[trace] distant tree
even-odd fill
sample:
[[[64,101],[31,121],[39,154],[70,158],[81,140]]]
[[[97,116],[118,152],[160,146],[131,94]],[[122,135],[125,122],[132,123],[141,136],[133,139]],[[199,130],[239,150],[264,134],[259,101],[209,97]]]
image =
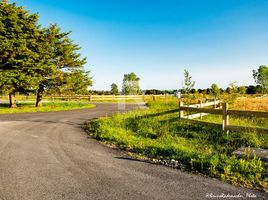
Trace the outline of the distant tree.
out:
[[[114,83],[112,83],[111,86],[111,94],[116,95],[120,94],[119,93],[119,90],[117,85]]]
[[[168,91],[163,91],[155,89],[151,89],[147,90],[144,90],[144,94],[147,95],[155,95],[166,94],[170,92]]]
[[[260,85],[256,85],[256,93],[263,93],[263,89]]]
[[[89,94],[92,95],[97,95],[98,93],[98,91],[96,90],[89,90]]]
[[[263,65],[259,66],[258,70],[253,70],[253,76],[256,83],[257,84],[258,84],[262,87],[262,91],[263,93],[268,92],[268,67],[266,65]]]
[[[195,84],[195,82],[191,80],[192,78],[190,75],[188,70],[184,70],[184,78],[183,87],[185,91],[186,95],[187,93],[188,95],[193,88]]]
[[[196,93],[196,89],[192,88],[190,91],[191,95],[192,94]]]
[[[205,89],[206,94],[209,94],[207,95],[211,94],[211,88],[206,88],[208,89]]]
[[[237,82],[231,82],[227,88],[226,91],[227,94],[222,97],[224,101],[228,102],[229,103],[234,103],[237,99],[238,95],[238,91],[239,91],[237,86],[236,83]]]
[[[241,86],[239,87],[238,88],[238,92],[241,94],[246,94],[247,90],[246,86]]]
[[[196,90],[199,92],[197,93],[202,93],[204,91],[201,89]]]
[[[250,85],[246,87],[246,94],[256,94],[256,87],[252,85]]]
[[[236,82],[231,82],[227,88],[226,91],[227,93],[232,94],[238,93],[238,87],[236,86]]]
[[[181,94],[186,94],[186,90],[184,89],[180,89],[179,92],[181,92]],[[178,90],[173,90],[173,94],[175,94],[179,91]]]
[[[123,80],[122,89],[122,93],[126,95],[134,95],[139,94],[140,90],[140,88],[139,83],[140,79],[141,78],[137,77],[137,75],[133,72],[129,74],[125,74]]]
[[[94,95],[111,95],[111,91],[97,90],[89,90],[89,94]]]
[[[215,83],[214,82],[211,86],[210,94],[216,98],[220,95],[220,90],[217,84]]]

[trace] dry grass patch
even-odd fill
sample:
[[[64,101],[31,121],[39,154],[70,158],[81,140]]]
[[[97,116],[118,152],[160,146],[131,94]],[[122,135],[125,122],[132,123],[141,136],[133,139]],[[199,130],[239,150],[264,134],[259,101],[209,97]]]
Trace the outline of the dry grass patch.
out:
[[[234,107],[232,108],[239,110],[244,110],[261,111],[268,112],[268,98],[264,98],[260,99],[256,98],[241,98],[243,99],[239,99],[234,103]]]

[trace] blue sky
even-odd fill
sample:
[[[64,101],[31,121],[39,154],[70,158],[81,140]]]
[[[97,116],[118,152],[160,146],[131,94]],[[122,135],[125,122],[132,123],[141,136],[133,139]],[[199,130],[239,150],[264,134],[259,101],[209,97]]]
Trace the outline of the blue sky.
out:
[[[262,0],[75,0],[21,0],[12,1],[24,6],[33,13],[39,13],[41,26],[47,26],[51,23],[56,23],[65,31],[72,30],[72,39],[82,47],[81,53],[88,59],[87,67],[91,72],[94,83],[93,89],[110,89],[110,85],[114,82],[121,87],[122,78],[125,73],[135,72],[141,79],[141,88],[174,89],[181,88],[183,79],[183,70],[188,69],[191,75],[196,82],[196,88],[206,88],[215,82],[221,87],[225,87],[231,82],[236,81],[238,85],[245,85],[254,84],[252,76],[252,70],[262,64],[268,64],[268,0]]]

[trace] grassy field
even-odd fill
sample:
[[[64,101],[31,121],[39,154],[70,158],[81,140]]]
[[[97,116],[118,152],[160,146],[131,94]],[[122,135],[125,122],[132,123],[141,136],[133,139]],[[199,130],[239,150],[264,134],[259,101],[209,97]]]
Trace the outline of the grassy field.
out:
[[[232,155],[233,151],[242,146],[268,148],[268,135],[262,135],[255,133],[249,133],[245,132],[241,133],[236,132],[232,132],[228,135],[224,134],[220,128],[206,126],[183,119],[178,119],[178,113],[171,110],[177,109],[177,103],[162,103],[149,103],[150,109],[146,110],[138,110],[123,114],[118,114],[108,118],[103,118],[93,121],[87,123],[85,127],[89,134],[99,140],[103,141],[140,156],[144,156],[150,159],[165,160],[171,161],[177,163],[176,167],[186,170],[195,171],[229,182],[251,188],[254,188],[267,191],[268,185],[268,179],[267,174],[268,168],[268,164],[256,158],[250,160],[249,156],[245,158],[238,158]]]
[[[243,110],[261,111],[263,111],[268,112],[268,99],[267,97],[265,98],[242,98],[235,101],[233,107],[234,109]]]
[[[29,102],[22,101],[17,103],[17,108],[13,108],[11,109],[7,103],[0,103],[0,114],[9,114],[16,113],[35,112],[41,112],[58,111],[69,110],[80,109],[91,108],[96,107],[92,104],[87,103],[89,102],[69,101],[64,101],[66,102],[60,101],[48,102],[44,102],[41,107],[37,108],[35,106],[35,101]]]
[[[268,112],[268,98],[265,98],[261,99],[246,97],[248,98],[239,98],[234,101],[234,103],[229,105],[230,109],[239,110],[257,111]],[[230,125],[235,125],[249,127],[264,128],[268,128],[268,119],[266,118],[245,117],[241,117],[233,116],[231,114],[229,121]],[[208,115],[203,117],[201,121],[202,121],[221,124],[222,122],[222,115]]]

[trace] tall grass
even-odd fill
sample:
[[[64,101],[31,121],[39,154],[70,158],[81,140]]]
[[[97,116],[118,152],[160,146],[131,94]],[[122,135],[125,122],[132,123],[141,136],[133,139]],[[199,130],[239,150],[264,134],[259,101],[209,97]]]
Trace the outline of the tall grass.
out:
[[[268,112],[268,98],[241,98],[234,102],[233,108],[239,110],[248,110],[261,111]]]

